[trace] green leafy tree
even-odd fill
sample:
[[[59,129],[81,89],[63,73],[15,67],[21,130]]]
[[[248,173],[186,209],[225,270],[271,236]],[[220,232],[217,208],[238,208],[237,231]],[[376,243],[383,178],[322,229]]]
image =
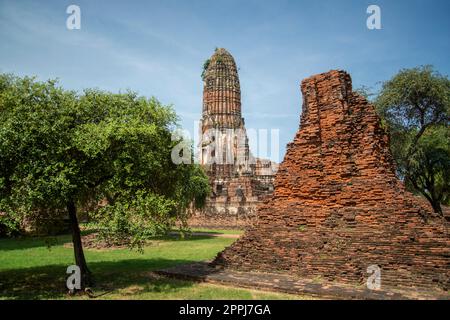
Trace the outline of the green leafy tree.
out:
[[[440,205],[448,193],[448,176],[440,178],[445,170],[445,165],[449,161],[444,159],[446,155],[445,146],[436,144],[441,139],[445,139],[445,135],[440,131],[448,129],[450,110],[450,80],[437,72],[430,65],[417,68],[402,70],[390,80],[384,83],[375,103],[378,111],[391,132],[391,148],[397,163],[398,174],[405,180],[405,185],[424,195],[429,201],[436,213],[443,213]],[[437,130],[438,126],[445,128]]]
[[[435,212],[442,213],[441,203],[448,205],[450,201],[450,128],[443,126],[428,129],[419,141],[417,148],[417,152],[413,155],[410,161],[410,172],[408,181],[414,189],[419,191],[431,204]]]
[[[19,78],[8,75],[0,75],[0,209],[2,220],[12,226],[13,222],[24,221],[29,223],[46,224],[50,217],[69,216],[72,232],[75,260],[81,271],[83,288],[91,283],[91,276],[84,256],[77,214],[80,209],[107,199],[92,215],[100,229],[100,235],[110,241],[126,242],[132,247],[141,245],[148,236],[160,234],[170,229],[177,221],[186,221],[186,210],[191,203],[201,205],[209,192],[208,179],[197,165],[175,165],[171,158],[171,150],[181,139],[172,139],[172,131],[177,125],[177,117],[170,107],[163,106],[155,99],[146,99],[131,92],[116,94],[88,89],[81,97],[74,92],[64,90],[53,81],[39,82],[30,77]]]

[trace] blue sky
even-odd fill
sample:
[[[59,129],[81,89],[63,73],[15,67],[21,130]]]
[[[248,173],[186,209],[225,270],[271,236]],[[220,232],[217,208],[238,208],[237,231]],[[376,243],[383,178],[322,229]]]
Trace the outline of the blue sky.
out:
[[[145,96],[155,96],[165,104],[172,104],[181,118],[181,126],[194,133],[194,121],[200,118],[202,103],[202,82],[200,77],[203,63],[213,52],[215,47],[225,47],[233,54],[240,69],[243,114],[248,128],[259,129],[279,129],[281,150],[277,158],[282,159],[286,145],[293,137],[298,128],[301,109],[300,81],[306,77],[333,69],[345,69],[352,75],[354,87],[367,86],[377,88],[379,82],[388,79],[401,69],[432,63],[442,74],[450,75],[450,1],[416,0],[367,1],[363,0],[271,1],[248,0],[120,1],[63,1],[26,1],[0,0],[0,72],[10,72],[20,75],[36,75],[39,79],[58,78],[64,87],[77,90],[92,87],[113,91],[131,89]],[[382,30],[368,30],[366,26],[367,8],[371,3],[381,7]],[[66,9],[71,3],[81,7],[81,30],[67,30],[66,25]],[[268,155],[276,161],[277,155]]]

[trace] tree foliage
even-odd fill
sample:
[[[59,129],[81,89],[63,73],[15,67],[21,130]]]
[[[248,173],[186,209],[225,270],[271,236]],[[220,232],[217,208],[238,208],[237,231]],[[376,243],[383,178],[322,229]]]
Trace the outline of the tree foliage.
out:
[[[391,148],[397,163],[398,174],[405,180],[407,187],[424,195],[430,202],[436,212],[442,213],[441,204],[448,198],[448,173],[448,145],[446,141],[450,117],[450,80],[437,72],[430,65],[416,68],[402,70],[390,80],[384,83],[380,93],[375,102],[379,113],[389,128],[391,135]]]
[[[187,209],[192,202],[201,205],[209,192],[208,179],[197,165],[175,165],[171,159],[171,149],[181,141],[172,139],[172,130],[177,127],[177,116],[171,108],[162,105],[154,98],[148,99],[129,92],[116,94],[97,90],[87,90],[81,95],[62,89],[55,81],[39,82],[32,78],[19,78],[9,75],[0,75],[0,205],[1,219],[10,226],[20,222],[46,224],[50,218],[69,215],[72,226],[76,262],[87,276],[89,272],[85,263],[80,240],[77,213],[80,209],[103,202],[92,214],[95,222],[99,225],[102,236],[110,241],[120,241],[138,247],[148,236],[160,234],[168,230],[178,221],[185,221]]]
[[[412,188],[419,191],[432,205],[435,212],[441,212],[440,203],[450,205],[450,128],[445,126],[440,126],[428,129],[419,141],[416,152],[411,158],[410,172],[408,182]]]

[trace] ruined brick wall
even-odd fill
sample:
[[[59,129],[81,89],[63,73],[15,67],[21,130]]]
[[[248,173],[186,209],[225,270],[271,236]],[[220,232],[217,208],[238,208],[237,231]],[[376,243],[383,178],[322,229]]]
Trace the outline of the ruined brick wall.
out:
[[[289,148],[276,176],[274,195],[258,208],[256,223],[238,241],[218,255],[213,264],[249,271],[287,272],[303,276],[361,284],[367,277],[367,266],[378,265],[382,271],[382,284],[392,286],[415,286],[448,288],[450,275],[450,241],[447,221],[433,214],[427,203],[407,192],[402,184],[395,176],[393,160],[390,153],[388,137],[373,106],[358,94],[352,93],[351,77],[343,71],[331,71],[302,81],[303,107],[300,128]]]

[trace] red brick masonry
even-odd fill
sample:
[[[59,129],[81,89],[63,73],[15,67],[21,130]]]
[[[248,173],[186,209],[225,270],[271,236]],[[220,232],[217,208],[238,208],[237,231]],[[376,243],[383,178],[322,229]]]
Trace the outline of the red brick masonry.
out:
[[[349,284],[333,283],[300,277],[286,273],[243,272],[229,269],[217,269],[212,267],[206,262],[195,262],[193,263],[177,265],[169,268],[155,271],[155,274],[179,279],[199,281],[245,288],[273,291],[301,295],[305,298],[335,299],[382,300],[447,300],[450,298],[447,293],[441,290],[431,291],[416,290],[413,288],[386,288],[385,286],[380,290],[370,290],[364,285],[357,286]]]
[[[303,107],[300,128],[289,148],[276,176],[274,195],[259,206],[256,221],[239,240],[218,255],[212,265],[247,271],[284,272],[294,275],[325,280],[363,284],[368,277],[367,266],[374,265],[381,267],[382,285],[397,287],[415,287],[448,289],[450,274],[450,238],[448,232],[448,222],[433,213],[427,203],[407,192],[395,175],[388,137],[374,108],[365,98],[353,92],[350,75],[343,71],[331,71],[302,81]]]

